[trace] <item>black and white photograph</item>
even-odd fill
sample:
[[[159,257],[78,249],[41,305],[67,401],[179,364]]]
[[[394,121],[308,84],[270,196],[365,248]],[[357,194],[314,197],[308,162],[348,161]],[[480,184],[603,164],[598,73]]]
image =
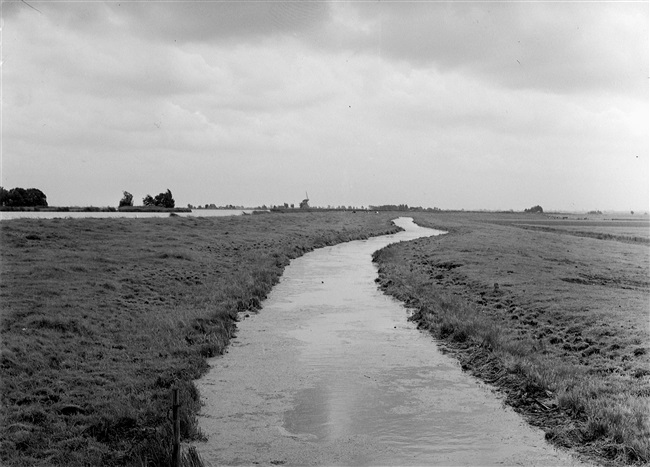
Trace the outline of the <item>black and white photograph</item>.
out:
[[[0,466],[212,467],[223,466],[638,466],[650,463],[650,2],[643,0],[0,0]]]

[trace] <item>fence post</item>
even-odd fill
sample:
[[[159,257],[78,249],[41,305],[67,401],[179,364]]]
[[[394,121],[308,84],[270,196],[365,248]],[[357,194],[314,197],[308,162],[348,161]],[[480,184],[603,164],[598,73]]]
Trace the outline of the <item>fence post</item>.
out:
[[[173,387],[172,392],[172,410],[173,432],[173,442],[172,463],[172,467],[180,467],[180,429],[179,410],[180,404],[179,402],[178,389]]]

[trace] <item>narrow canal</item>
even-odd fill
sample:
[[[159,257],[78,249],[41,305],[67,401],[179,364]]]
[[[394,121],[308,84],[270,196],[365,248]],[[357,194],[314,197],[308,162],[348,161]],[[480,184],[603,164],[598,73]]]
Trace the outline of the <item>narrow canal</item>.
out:
[[[574,460],[545,443],[542,431],[531,428],[502,402],[489,388],[463,372],[455,361],[439,352],[433,339],[407,321],[407,311],[400,303],[378,291],[374,282],[377,272],[371,261],[371,253],[394,242],[443,233],[418,227],[408,218],[394,221],[406,230],[397,234],[321,248],[293,261],[258,313],[239,323],[239,333],[226,355],[211,360],[211,372],[197,383],[205,405],[200,416],[200,428],[209,439],[196,447],[208,465],[578,465]]]

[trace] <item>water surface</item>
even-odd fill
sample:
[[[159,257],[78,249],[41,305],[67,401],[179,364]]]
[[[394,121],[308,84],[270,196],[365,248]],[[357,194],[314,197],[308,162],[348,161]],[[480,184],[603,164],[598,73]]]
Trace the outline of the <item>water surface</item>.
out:
[[[0,211],[0,220],[6,220],[26,218],[35,219],[78,218],[147,218],[170,217],[170,212],[96,212],[74,211]],[[253,213],[253,210],[221,209],[196,209],[191,212],[184,212],[174,213],[180,216],[197,217],[213,217],[234,216]]]

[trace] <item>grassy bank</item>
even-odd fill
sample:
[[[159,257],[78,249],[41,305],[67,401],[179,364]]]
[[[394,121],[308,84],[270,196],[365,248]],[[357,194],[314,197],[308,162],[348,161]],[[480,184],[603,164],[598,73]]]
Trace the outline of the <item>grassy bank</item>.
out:
[[[413,319],[441,340],[445,348],[459,359],[463,368],[500,388],[506,396],[506,402],[524,414],[531,423],[544,429],[548,439],[559,445],[571,448],[600,463],[615,465],[646,463],[650,458],[650,382],[649,327],[650,305],[649,252],[648,243],[629,239],[647,238],[647,226],[641,223],[638,232],[616,234],[617,225],[585,222],[570,228],[538,216],[535,230],[527,228],[531,216],[484,214],[415,214],[414,219],[421,225],[449,230],[450,234],[390,246],[374,256],[380,267],[380,287],[415,308]]]
[[[0,295],[2,306],[0,376],[2,383],[2,412],[0,458],[3,465],[146,465],[168,465],[171,453],[170,391],[173,386],[180,387],[182,438],[200,438],[195,421],[199,400],[193,381],[207,369],[206,358],[223,353],[235,331],[238,312],[255,312],[290,260],[320,246],[397,231],[390,223],[391,214],[299,213],[212,218],[176,217],[157,219],[69,219],[4,221],[0,224],[2,245]]]

